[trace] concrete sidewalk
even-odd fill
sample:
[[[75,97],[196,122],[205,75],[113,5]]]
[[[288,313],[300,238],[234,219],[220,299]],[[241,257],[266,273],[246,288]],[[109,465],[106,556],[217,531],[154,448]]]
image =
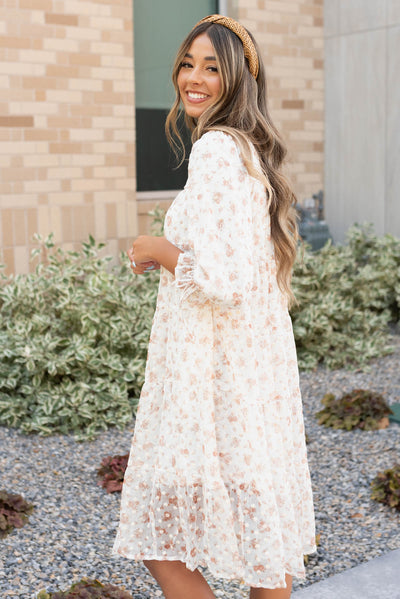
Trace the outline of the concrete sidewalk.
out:
[[[400,549],[397,549],[360,565],[305,588],[292,593],[292,599],[400,599]]]

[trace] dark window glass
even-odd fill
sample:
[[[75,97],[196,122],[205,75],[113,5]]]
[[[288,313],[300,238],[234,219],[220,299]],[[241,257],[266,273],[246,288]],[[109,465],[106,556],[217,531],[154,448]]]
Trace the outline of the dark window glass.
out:
[[[176,52],[181,42],[196,22],[205,16],[217,12],[217,0],[188,0],[183,3],[181,0],[134,0],[135,82],[137,190],[144,191],[179,189],[184,186],[187,176],[187,161],[177,170],[176,159],[166,140],[164,130],[165,119],[174,98],[174,90],[171,81],[171,71]],[[182,126],[183,136],[188,152],[190,151],[190,138]]]

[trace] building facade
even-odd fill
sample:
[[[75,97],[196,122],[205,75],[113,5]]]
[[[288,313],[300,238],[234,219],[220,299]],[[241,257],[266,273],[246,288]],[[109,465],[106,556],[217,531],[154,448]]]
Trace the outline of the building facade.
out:
[[[232,0],[225,2],[175,1],[177,10],[162,11],[171,2],[133,0],[4,0],[0,8],[0,84],[3,92],[0,102],[0,233],[1,258],[7,273],[27,273],[32,267],[29,260],[34,232],[46,236],[53,231],[56,244],[73,250],[91,234],[99,241],[107,241],[107,253],[115,255],[129,246],[134,236],[149,229],[148,211],[158,203],[166,208],[180,186],[164,179],[150,190],[139,181],[148,161],[143,153],[147,143],[151,156],[161,157],[158,140],[153,140],[149,123],[161,123],[171,92],[164,86],[162,93],[153,93],[154,83],[167,80],[165,57],[158,63],[155,49],[164,38],[169,40],[168,52],[177,47],[192,24],[215,9],[238,19],[253,32],[261,48],[269,79],[270,112],[289,149],[287,168],[300,201],[323,188],[324,97],[323,30],[323,0]],[[135,12],[151,27],[148,35],[135,34]],[[153,94],[157,102],[150,107],[146,103]],[[136,144],[136,137],[141,132],[143,142]],[[162,127],[156,126],[157,136]],[[150,173],[156,173],[157,164]]]
[[[400,206],[399,202],[400,170],[400,0],[325,0],[326,111],[325,182],[326,216],[335,241],[344,241],[347,229],[356,222],[361,223],[368,222],[373,223],[376,234],[390,233],[400,237]]]

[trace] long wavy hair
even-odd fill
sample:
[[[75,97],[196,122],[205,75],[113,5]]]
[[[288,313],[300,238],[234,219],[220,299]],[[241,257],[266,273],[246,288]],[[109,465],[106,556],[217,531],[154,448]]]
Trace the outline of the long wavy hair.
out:
[[[172,79],[176,92],[176,98],[166,120],[166,136],[181,164],[185,157],[185,148],[179,131],[178,120],[182,112],[180,95],[177,80],[181,65],[194,39],[204,32],[208,35],[215,51],[217,67],[221,78],[221,92],[216,102],[205,110],[197,120],[185,114],[185,123],[192,134],[192,144],[206,132],[212,130],[224,131],[232,136],[238,145],[242,159],[250,175],[261,181],[266,188],[271,224],[271,231],[277,268],[277,281],[281,290],[287,297],[290,305],[294,299],[291,284],[292,269],[296,254],[298,235],[296,209],[295,211],[296,198],[287,180],[281,171],[281,166],[286,154],[286,148],[270,117],[267,107],[267,88],[265,71],[257,44],[249,32],[257,51],[259,62],[259,73],[256,81],[250,72],[244,54],[242,42],[232,31],[221,25],[206,22],[200,24],[192,30],[183,42],[177,54],[172,74]],[[252,145],[258,153],[261,169],[257,168],[252,158]]]

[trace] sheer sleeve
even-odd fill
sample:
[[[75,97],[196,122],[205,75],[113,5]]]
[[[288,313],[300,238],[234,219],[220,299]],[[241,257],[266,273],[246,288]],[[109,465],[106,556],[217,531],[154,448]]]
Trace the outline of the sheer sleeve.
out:
[[[252,259],[253,235],[252,231],[251,186],[251,179],[240,157],[238,148],[231,136],[222,132],[212,131],[205,134],[194,144],[189,162],[189,176],[185,190],[189,204],[188,239],[179,257],[175,272],[176,287],[181,291],[181,301],[188,299],[197,303],[214,302],[225,308],[237,308],[245,301],[251,289],[253,265]]]

